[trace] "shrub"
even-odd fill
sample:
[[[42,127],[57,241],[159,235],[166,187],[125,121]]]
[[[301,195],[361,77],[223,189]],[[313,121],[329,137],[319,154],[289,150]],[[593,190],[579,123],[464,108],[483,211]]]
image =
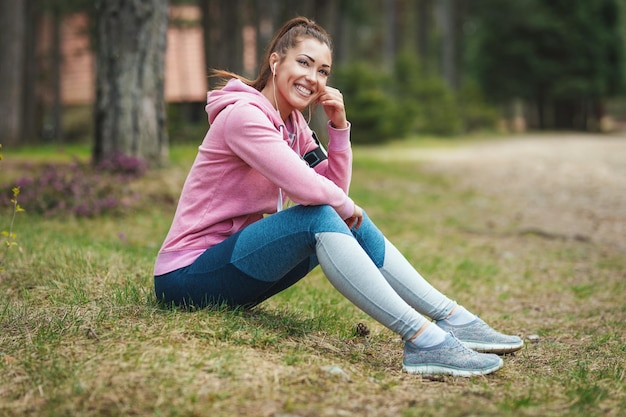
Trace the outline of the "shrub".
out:
[[[415,122],[415,128],[416,132],[441,136],[450,136],[459,134],[463,129],[458,107],[454,94],[445,84],[441,78],[433,76],[425,78],[416,90],[413,97],[418,102],[418,110]]]
[[[391,91],[392,85],[388,74],[365,63],[357,63],[340,68],[336,71],[335,82],[337,86],[341,91],[344,97],[348,119],[352,124],[352,140],[356,143],[379,143],[390,139],[395,136],[401,136],[403,126],[400,122],[401,111]]]
[[[472,82],[466,82],[457,95],[457,101],[464,132],[472,132],[477,131],[492,130],[497,126],[500,115],[497,109],[493,106],[488,104],[477,84]]]
[[[21,189],[20,203],[32,213],[38,213],[45,216],[72,215],[79,217],[93,217],[105,214],[117,214],[139,196],[129,192],[128,185],[131,180],[141,177],[145,173],[146,167],[145,163],[139,159],[119,154],[96,166],[75,159],[71,164],[48,164],[38,169],[33,168],[31,175],[25,176],[17,180],[17,186]]]
[[[453,91],[447,86],[441,77],[430,74],[423,70],[414,54],[406,53],[398,56],[394,69],[394,79],[396,83],[396,94],[403,108],[411,117],[406,128],[408,132],[446,136],[458,134],[462,130],[460,117]]]
[[[413,133],[443,136],[451,136],[476,130],[492,129],[497,125],[498,112],[487,104],[474,84],[468,84],[457,93],[448,87],[441,77],[428,73],[422,69],[414,53],[399,54],[391,73],[364,63],[356,63],[343,66],[336,71],[336,84],[344,96],[348,118],[352,123],[352,138],[355,143],[379,143],[394,138],[401,138]]]

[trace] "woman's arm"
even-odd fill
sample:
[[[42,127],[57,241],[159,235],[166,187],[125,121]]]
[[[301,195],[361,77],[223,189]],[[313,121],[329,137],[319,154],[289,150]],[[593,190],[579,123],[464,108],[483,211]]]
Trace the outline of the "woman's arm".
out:
[[[281,134],[259,107],[243,103],[231,106],[222,127],[227,138],[227,145],[231,150],[235,154],[245,162],[283,190],[294,202],[305,205],[317,205],[326,204],[331,205],[345,219],[354,215],[354,203],[343,189],[332,180],[319,174],[308,166],[289,146]]]

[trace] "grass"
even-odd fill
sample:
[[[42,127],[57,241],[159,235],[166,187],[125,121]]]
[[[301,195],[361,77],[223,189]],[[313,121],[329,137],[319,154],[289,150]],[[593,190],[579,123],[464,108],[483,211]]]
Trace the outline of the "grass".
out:
[[[467,379],[447,377],[425,378],[401,373],[402,341],[352,306],[329,285],[318,268],[302,282],[251,311],[220,309],[182,311],[158,307],[153,294],[151,273],[154,257],[169,225],[180,185],[194,156],[195,146],[173,148],[174,165],[145,177],[139,187],[151,195],[144,206],[123,216],[94,219],[40,218],[23,212],[14,225],[20,249],[12,248],[0,281],[0,416],[345,416],[622,416],[626,408],[626,258],[613,248],[572,240],[550,240],[534,235],[471,233],[507,208],[503,202],[457,187],[453,178],[428,173],[417,163],[403,163],[379,157],[375,148],[357,149],[351,194],[414,264],[434,285],[504,331],[539,338],[514,355],[505,356],[505,368],[490,376]],[[63,159],[51,151],[37,151],[35,161]],[[364,323],[372,331],[368,337],[356,335],[356,323]],[[28,159],[29,153],[22,150],[17,157]]]

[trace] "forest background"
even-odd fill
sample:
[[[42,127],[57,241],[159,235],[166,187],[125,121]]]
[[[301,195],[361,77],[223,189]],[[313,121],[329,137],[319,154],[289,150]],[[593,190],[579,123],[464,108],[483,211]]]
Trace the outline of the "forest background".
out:
[[[144,84],[145,93],[137,92],[138,79],[126,76],[126,81],[111,80],[115,60],[107,59],[105,48],[116,54],[155,55],[156,72],[163,74],[163,64],[157,64],[168,44],[149,40],[163,38],[166,27],[198,27],[202,28],[204,61],[201,69],[207,76],[210,68],[226,68],[253,77],[262,51],[275,29],[287,19],[299,14],[309,16],[324,26],[334,38],[334,72],[331,83],[341,89],[346,99],[355,143],[377,143],[413,135],[456,136],[478,131],[518,131],[543,129],[613,131],[622,127],[626,117],[624,48],[626,0],[572,1],[416,0],[300,0],[296,1],[220,0],[179,1],[147,0],[139,2],[68,0],[4,0],[0,2],[3,30],[0,39],[0,81],[1,99],[0,144],[9,145],[77,142],[93,143],[96,160],[108,149],[164,163],[169,141],[197,140],[206,125],[201,102],[171,101],[163,108],[161,94],[148,91],[163,89],[162,80]],[[93,68],[99,75],[95,103],[81,107],[65,105],[60,84],[64,62],[60,35],[68,17],[81,13],[89,15],[89,46],[97,55]],[[147,141],[159,142],[157,150],[147,151],[123,145],[106,146],[106,141],[127,143],[139,134],[129,126],[118,129],[117,137],[100,137],[108,129],[100,112],[107,111],[101,89],[118,81],[120,94],[154,96],[158,122]],[[195,5],[201,12],[192,19],[168,16],[167,9],[177,5]],[[113,37],[106,27],[118,27],[114,44],[105,42]],[[255,49],[252,56],[243,42],[251,38]],[[194,122],[201,126],[188,137],[184,134]],[[161,51],[146,53],[152,43]],[[126,45],[127,51],[112,51],[118,45]],[[139,30],[149,22],[150,31]]]

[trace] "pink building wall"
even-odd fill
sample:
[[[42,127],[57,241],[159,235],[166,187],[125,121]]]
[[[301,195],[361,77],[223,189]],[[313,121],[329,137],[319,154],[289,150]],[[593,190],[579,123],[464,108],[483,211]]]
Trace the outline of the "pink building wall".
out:
[[[167,44],[165,68],[165,93],[166,101],[173,102],[205,101],[208,85],[204,59],[203,36],[200,20],[200,9],[194,6],[170,6],[170,19],[183,19],[189,21],[198,21],[197,25],[186,25],[182,27],[170,24],[167,34]],[[95,97],[95,58],[89,46],[89,34],[91,22],[85,14],[76,14],[65,17],[61,25],[61,52],[62,56],[61,77],[61,94],[62,102],[67,105],[89,104],[93,102]],[[42,46],[44,50],[49,50],[49,37],[44,35]],[[43,34],[50,33],[44,26]]]

